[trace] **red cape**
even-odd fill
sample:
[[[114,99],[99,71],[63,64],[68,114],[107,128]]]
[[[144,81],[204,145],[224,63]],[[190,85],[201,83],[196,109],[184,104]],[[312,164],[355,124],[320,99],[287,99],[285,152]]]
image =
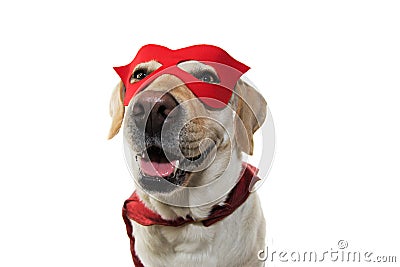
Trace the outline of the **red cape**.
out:
[[[160,215],[146,207],[135,191],[128,200],[125,201],[122,211],[122,215],[125,223],[128,236],[130,239],[130,245],[132,257],[135,267],[144,267],[138,256],[135,252],[135,239],[132,233],[132,225],[130,219],[144,226],[158,225],[171,226],[180,226],[185,224],[195,222],[189,215],[187,218],[180,217],[174,220],[165,220]],[[209,215],[206,219],[201,220],[202,224],[207,227],[223,219],[233,213],[240,205],[244,203],[250,194],[250,191],[254,185],[259,179],[256,175],[258,171],[257,168],[247,163],[243,163],[244,170],[238,182],[235,186],[229,193],[224,205],[217,205],[213,207]]]

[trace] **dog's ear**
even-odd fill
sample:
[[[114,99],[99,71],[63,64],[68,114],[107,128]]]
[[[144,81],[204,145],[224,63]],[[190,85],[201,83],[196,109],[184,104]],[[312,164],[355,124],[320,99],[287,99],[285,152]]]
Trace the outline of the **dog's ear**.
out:
[[[266,117],[267,104],[265,100],[262,95],[258,92],[251,86],[245,82],[241,80],[236,83],[235,92],[237,99],[237,108],[235,122],[235,131],[236,141],[239,149],[249,155],[253,155],[253,135],[256,130],[260,128],[264,121]]]
[[[125,91],[124,84],[123,86],[122,80],[115,88],[112,94],[109,107],[110,115],[112,118],[112,122],[108,137],[108,139],[110,139],[114,137],[119,131],[122,123],[125,111],[125,108],[123,102]]]

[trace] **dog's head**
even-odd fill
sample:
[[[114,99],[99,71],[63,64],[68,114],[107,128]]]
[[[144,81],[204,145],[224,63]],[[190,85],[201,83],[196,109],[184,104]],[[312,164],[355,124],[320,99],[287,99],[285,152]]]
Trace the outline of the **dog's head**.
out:
[[[266,101],[251,85],[239,78],[242,73],[230,65],[223,64],[220,59],[216,62],[202,60],[193,56],[176,59],[176,54],[170,56],[177,62],[170,66],[162,65],[170,54],[166,51],[164,55],[145,58],[137,56],[133,62],[119,73],[122,79],[113,92],[110,104],[110,110],[112,121],[109,138],[114,137],[118,132],[124,119],[124,139],[128,153],[127,160],[139,185],[139,189],[158,196],[177,194],[182,188],[207,186],[220,179],[229,180],[218,183],[223,187],[236,181],[241,168],[241,151],[251,155],[253,151],[253,134],[262,125],[266,115]],[[230,57],[221,49],[222,57]],[[211,53],[218,54],[218,49],[213,48]],[[207,53],[206,45],[201,52]]]

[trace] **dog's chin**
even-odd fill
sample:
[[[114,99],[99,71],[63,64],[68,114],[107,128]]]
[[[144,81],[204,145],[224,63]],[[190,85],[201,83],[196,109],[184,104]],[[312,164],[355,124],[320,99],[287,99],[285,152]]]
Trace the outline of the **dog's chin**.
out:
[[[155,193],[168,194],[188,186],[192,172],[195,166],[199,166],[204,163],[209,154],[213,147],[211,147],[198,155],[198,156],[188,158],[184,157],[179,157],[169,153],[165,153],[163,149],[155,146],[151,146],[144,151],[136,155],[136,160],[140,171],[138,179],[139,184],[143,190],[149,193]]]
[[[143,190],[150,193],[163,193],[165,194],[173,192],[179,189],[184,181],[188,180],[187,176],[191,175],[189,174],[191,173],[183,172],[183,174],[166,177],[162,177],[152,176],[141,175],[139,179],[139,183]]]

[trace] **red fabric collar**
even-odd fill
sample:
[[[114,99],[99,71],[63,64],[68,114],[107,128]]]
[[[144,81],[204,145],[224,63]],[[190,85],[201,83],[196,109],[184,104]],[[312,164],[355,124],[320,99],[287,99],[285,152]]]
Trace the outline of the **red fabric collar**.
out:
[[[143,202],[139,198],[135,191],[130,198],[125,201],[122,211],[123,218],[126,225],[127,233],[130,240],[130,245],[133,261],[136,267],[144,267],[134,250],[135,239],[132,233],[132,227],[130,219],[144,226],[158,225],[169,226],[180,226],[189,223],[196,222],[191,218],[184,218],[180,217],[174,220],[165,220],[160,215],[146,207]],[[223,219],[231,214],[244,203],[250,194],[250,191],[254,185],[259,179],[257,176],[258,169],[255,167],[247,163],[243,163],[243,170],[242,175],[238,182],[229,194],[223,206],[217,205],[213,207],[208,217],[200,222],[206,227],[207,227]]]

